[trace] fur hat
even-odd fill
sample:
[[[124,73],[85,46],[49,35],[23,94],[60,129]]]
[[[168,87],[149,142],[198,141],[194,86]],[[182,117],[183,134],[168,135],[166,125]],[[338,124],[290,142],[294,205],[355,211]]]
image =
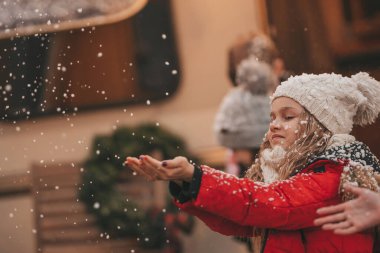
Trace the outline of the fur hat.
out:
[[[272,40],[267,36],[263,34],[257,34],[259,35],[255,36],[250,40],[248,48],[248,54],[257,58],[257,60],[262,61],[266,63],[271,64],[276,53],[276,49]]]
[[[255,56],[251,56],[241,61],[237,68],[236,83],[243,86],[250,91],[253,95],[267,95],[269,91],[273,91],[277,81],[275,76],[270,65],[264,62],[258,61]]]
[[[318,121],[334,134],[346,134],[350,133],[354,125],[359,125],[363,126],[374,122],[380,112],[380,83],[368,75],[368,73],[361,72],[350,77],[344,77],[338,74],[304,74],[297,76],[291,77],[280,85],[276,90],[272,97],[272,101],[276,98],[284,96],[291,98],[300,104],[313,115],[315,116]]]
[[[270,101],[268,96],[258,95],[253,95],[247,90],[240,86],[231,90],[224,98],[215,118],[214,129],[219,144],[229,148],[255,148],[259,147],[263,140],[264,136],[268,129],[270,118],[269,119],[270,107]]]
[[[243,60],[251,56],[257,60],[264,63],[271,65],[274,60],[278,54],[277,50],[272,40],[267,35],[259,33],[250,33],[243,36],[239,36],[232,46],[229,49],[228,54],[229,76],[234,86],[237,86],[236,79],[237,72],[237,67],[241,62]]]

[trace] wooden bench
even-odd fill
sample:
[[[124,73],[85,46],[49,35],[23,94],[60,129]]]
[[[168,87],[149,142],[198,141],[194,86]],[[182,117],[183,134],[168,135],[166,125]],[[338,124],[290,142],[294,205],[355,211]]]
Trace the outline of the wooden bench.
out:
[[[94,253],[122,253],[157,252],[159,251],[145,250],[140,248],[135,238],[115,239],[105,237],[96,225],[96,219],[92,214],[88,213],[85,206],[78,198],[78,190],[81,185],[81,175],[84,170],[80,165],[70,164],[60,164],[36,164],[32,166],[32,193],[34,197],[34,210],[36,226],[37,248],[36,252],[51,253],[61,253],[65,252],[76,253],[85,253],[89,252]],[[128,195],[128,198],[134,201],[144,209],[156,202],[155,195],[157,185],[150,183],[139,177],[134,177],[131,175],[126,183],[121,183],[118,187],[123,194]]]

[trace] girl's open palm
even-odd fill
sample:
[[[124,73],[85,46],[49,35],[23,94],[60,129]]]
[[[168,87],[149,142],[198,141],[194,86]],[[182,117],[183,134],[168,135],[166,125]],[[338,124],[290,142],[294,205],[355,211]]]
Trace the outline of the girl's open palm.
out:
[[[321,208],[316,212],[320,215],[326,215],[326,216],[316,219],[314,223],[318,226],[322,225],[322,228],[326,230],[333,230],[337,234],[350,234],[365,230],[380,224],[380,194],[366,189],[357,187],[350,185],[344,185],[345,190],[357,195],[357,198],[338,205]]]
[[[171,160],[159,161],[150,156],[146,155],[142,155],[138,158],[132,157],[126,157],[126,164],[135,172],[140,175],[144,176],[149,181],[161,180],[170,181],[168,180],[177,181],[185,181],[190,182],[192,178],[194,171],[194,166],[189,162],[187,158],[179,156]]]

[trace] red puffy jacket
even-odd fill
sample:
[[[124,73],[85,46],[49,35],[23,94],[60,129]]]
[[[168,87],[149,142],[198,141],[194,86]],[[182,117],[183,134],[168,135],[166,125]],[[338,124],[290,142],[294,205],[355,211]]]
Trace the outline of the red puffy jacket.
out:
[[[347,253],[372,252],[374,237],[373,231],[369,231],[350,235],[335,235],[330,231],[326,231],[314,226],[313,221],[317,217],[316,210],[321,207],[336,204],[341,202],[338,192],[341,174],[345,164],[344,162],[336,162],[329,160],[317,160],[299,173],[287,180],[266,184],[257,182],[244,178],[239,178],[205,166],[201,166],[202,174],[196,199],[183,202],[176,199],[175,204],[182,209],[198,217],[213,230],[222,234],[228,235],[249,237],[253,236],[253,227],[263,228],[267,229],[267,235],[264,240],[262,252],[268,253],[289,252],[295,253],[302,252],[312,253],[317,252],[342,252]]]

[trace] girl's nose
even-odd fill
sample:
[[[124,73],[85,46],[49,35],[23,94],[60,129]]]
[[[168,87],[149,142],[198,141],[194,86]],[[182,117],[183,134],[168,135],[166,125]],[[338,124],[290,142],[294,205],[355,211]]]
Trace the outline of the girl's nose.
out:
[[[280,129],[281,127],[280,122],[276,121],[278,120],[273,120],[272,122],[271,120],[269,127],[272,132],[277,129]]]

